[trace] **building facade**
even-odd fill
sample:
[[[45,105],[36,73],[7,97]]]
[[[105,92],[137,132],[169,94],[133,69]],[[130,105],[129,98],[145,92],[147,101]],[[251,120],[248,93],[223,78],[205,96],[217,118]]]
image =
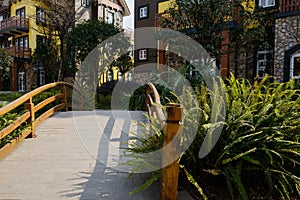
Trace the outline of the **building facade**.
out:
[[[81,23],[87,20],[92,19],[102,19],[106,21],[108,23],[114,24],[116,26],[123,27],[123,17],[126,16],[130,15],[130,11],[127,4],[125,0],[75,0],[76,22],[77,23]]]
[[[300,0],[280,0],[275,2],[279,3],[278,10],[275,14],[275,23],[274,27],[275,31],[274,52],[274,75],[278,81],[287,81],[291,79],[291,78],[300,79]]]
[[[30,0],[10,0],[8,6],[1,6],[0,11],[0,24],[1,48],[9,53],[14,58],[11,70],[11,76],[1,82],[0,86],[0,90],[8,90],[24,92],[28,91],[35,87],[45,84],[45,70],[41,64],[36,70],[31,62],[31,60],[33,51],[35,50],[40,41],[43,41],[44,35],[36,30],[46,22],[44,9],[41,6],[34,3]]]
[[[228,22],[228,26],[224,28],[222,35],[223,39],[222,44],[222,53],[218,65],[220,70],[221,76],[225,78],[229,76],[229,71],[236,75],[236,77],[247,78],[252,81],[255,79],[261,79],[267,74],[274,76],[275,80],[281,82],[290,80],[291,78],[300,79],[300,0],[254,0],[252,1],[246,1],[239,10],[234,10],[234,18]],[[267,35],[267,46],[251,45],[246,48],[236,48],[236,51],[228,51],[229,48],[234,49],[234,38],[230,38],[230,31],[235,28],[239,24],[240,14],[245,10],[252,12],[264,12],[268,13],[268,17],[272,24],[266,25]],[[171,1],[137,1],[135,7],[135,28],[151,26],[155,26],[155,21],[158,15],[162,13],[169,6]],[[135,54],[135,66],[148,63],[157,63],[156,70],[162,61],[166,59],[163,53],[146,49],[138,49]],[[144,38],[136,38],[135,44],[137,43]],[[152,69],[156,67],[153,65]],[[149,70],[151,67],[147,67]]]
[[[135,62],[134,60],[135,68],[135,75],[138,76],[138,75],[145,76],[142,74],[147,74],[153,72],[160,72],[160,67],[158,63],[159,61],[159,50],[155,49],[148,48],[143,46],[145,40],[145,35],[141,34],[135,34],[134,38],[135,38],[134,45],[135,43],[135,50],[134,54]],[[149,0],[135,0],[135,7],[134,5],[135,11],[135,29],[146,27],[156,27],[156,17],[159,12],[160,3],[170,2],[166,0],[155,0],[157,1]],[[158,47],[159,43],[152,46]]]

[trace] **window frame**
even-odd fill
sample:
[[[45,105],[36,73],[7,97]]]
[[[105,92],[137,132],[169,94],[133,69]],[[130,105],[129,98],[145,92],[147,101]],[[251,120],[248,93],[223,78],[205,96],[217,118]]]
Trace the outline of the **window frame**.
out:
[[[296,53],[291,56],[290,65],[290,79],[294,78],[295,79],[300,79],[300,76],[294,76],[294,58],[299,57],[300,59],[300,52]]]
[[[21,92],[25,92],[26,90],[26,72],[24,68],[23,67],[19,69],[18,72],[18,91]]]
[[[25,18],[26,16],[26,11],[25,7],[25,6],[18,9],[16,9],[16,16],[20,17],[21,18]],[[23,13],[20,11],[25,11]]]
[[[264,0],[258,0],[258,6],[263,8],[267,8],[276,6],[276,0]],[[271,1],[275,2],[273,4],[269,4],[270,2]],[[265,3],[265,5],[262,5],[262,2],[264,1]]]
[[[107,10],[106,13],[106,22],[110,24],[115,24],[115,13],[109,10]],[[112,17],[112,21],[109,21],[109,19],[108,15],[109,17],[108,12]]]
[[[139,7],[138,8],[138,19],[144,19],[149,18],[149,4],[145,4],[147,5],[143,5]],[[142,9],[145,10],[143,9],[147,9],[145,13],[145,11],[141,12]],[[140,14],[144,13],[143,14],[143,15]]]
[[[40,66],[38,70],[39,76],[39,86],[45,85],[46,81],[45,82],[46,77],[45,79],[46,75],[45,70],[43,66]]]
[[[138,60],[141,61],[147,61],[148,59],[148,49],[139,49],[138,52]],[[145,53],[142,53],[143,52]]]
[[[257,52],[257,58],[256,71],[256,75],[258,79],[262,79],[266,76],[267,72],[268,62],[271,60],[268,60],[268,54],[272,54],[274,52],[270,50],[261,50]],[[263,59],[259,59],[259,55],[263,55]],[[262,72],[263,76],[259,76],[262,69]]]
[[[21,47],[25,49],[29,49],[29,37],[27,36],[22,36],[24,37],[19,37],[14,39],[14,46],[17,47]]]
[[[43,47],[47,45],[47,38],[46,37],[41,35],[37,35],[36,38],[36,47],[40,47],[39,48]]]
[[[88,8],[90,5],[90,0],[81,0],[81,6],[85,8]]]
[[[46,21],[46,17],[45,10],[43,8],[36,6],[36,22],[39,23],[45,23]]]

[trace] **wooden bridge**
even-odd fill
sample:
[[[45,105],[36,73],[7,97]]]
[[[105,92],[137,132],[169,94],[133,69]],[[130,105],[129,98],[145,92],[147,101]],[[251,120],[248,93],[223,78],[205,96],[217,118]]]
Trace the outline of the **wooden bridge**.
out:
[[[1,148],[0,153],[2,159],[0,162],[0,199],[22,199],[26,200],[37,199],[74,199],[91,200],[106,199],[115,200],[137,199],[150,200],[160,199],[161,188],[159,183],[152,185],[147,189],[129,196],[129,192],[142,185],[152,173],[135,174],[132,178],[128,178],[128,173],[116,170],[111,167],[117,162],[123,152],[117,149],[128,143],[130,136],[129,132],[136,132],[136,126],[126,117],[129,113],[133,120],[139,120],[144,118],[143,112],[134,111],[84,111],[80,112],[72,111],[68,111],[69,104],[68,101],[68,88],[72,89],[72,86],[66,83],[53,83],[37,89],[23,96],[17,100],[0,109],[0,116],[1,116],[24,105],[26,111],[16,121],[0,131],[0,138],[4,138],[24,123],[30,125],[24,129],[23,133],[10,143]],[[78,126],[88,126],[89,118],[91,115],[95,116],[102,127],[98,136],[89,140],[83,140],[78,130]],[[53,88],[60,88],[60,92],[34,105],[34,97],[40,93]],[[88,148],[97,139],[101,140],[103,137],[116,148],[110,148],[107,142],[102,143],[96,148],[96,152]],[[36,118],[37,112],[53,102],[59,102]],[[180,192],[177,199],[191,199],[187,192]],[[149,108],[157,115],[162,115],[157,110]],[[76,124],[75,116],[84,124]],[[63,109],[66,112],[55,112]],[[30,138],[21,142],[25,137]]]

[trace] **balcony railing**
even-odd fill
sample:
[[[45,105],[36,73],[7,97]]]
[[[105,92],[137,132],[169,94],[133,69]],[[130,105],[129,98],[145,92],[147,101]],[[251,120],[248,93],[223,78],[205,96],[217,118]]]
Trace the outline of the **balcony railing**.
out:
[[[0,33],[12,35],[19,34],[23,32],[28,32],[29,28],[29,19],[27,18],[16,16],[9,18],[2,21],[1,20],[0,27]]]
[[[295,11],[300,9],[300,4],[299,0],[280,0],[280,12],[284,12]]]
[[[7,47],[3,49],[10,54],[12,56],[16,58],[30,58],[31,56],[31,50],[30,48],[22,47],[13,46],[11,47]]]

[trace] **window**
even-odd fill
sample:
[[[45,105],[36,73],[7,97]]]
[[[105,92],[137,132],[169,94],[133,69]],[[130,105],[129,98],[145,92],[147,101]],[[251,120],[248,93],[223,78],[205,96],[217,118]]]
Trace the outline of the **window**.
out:
[[[275,6],[275,0],[259,0],[259,6],[264,8],[268,7]]]
[[[44,23],[45,21],[45,13],[44,9],[40,8],[41,7],[36,7],[36,22],[39,23]]]
[[[23,7],[21,8],[16,10],[16,16],[18,16],[22,18],[25,18],[25,7]]]
[[[291,58],[290,74],[290,78],[300,79],[300,53],[298,53],[294,55]]]
[[[90,6],[90,1],[88,0],[81,0],[81,3],[82,7],[86,7],[86,8]]]
[[[107,17],[106,15],[107,19],[107,23],[112,24],[114,24],[114,20],[115,22],[114,17],[114,13],[110,11],[107,11]]]
[[[18,75],[18,91],[21,92],[25,92],[25,81],[26,83],[25,75],[25,71],[23,67],[19,70]]]
[[[19,38],[19,46],[22,47],[24,46],[23,42],[23,38]]]
[[[144,7],[140,7],[139,10],[139,16],[140,20],[142,18],[147,18],[148,16],[148,6],[142,6]]]
[[[18,47],[19,45],[19,39],[17,39],[19,38],[15,39],[15,46]]]
[[[38,35],[37,34],[36,41],[36,46],[40,48],[46,46],[46,37]]]
[[[39,69],[39,86],[45,85],[45,71],[43,66],[40,66]]]
[[[27,49],[29,47],[28,36],[25,36],[24,39],[24,47]]]
[[[139,57],[139,59],[140,61],[147,60],[147,49],[142,49],[138,51]]]
[[[259,78],[257,79],[262,79],[267,73],[267,72],[271,66],[270,67],[270,62],[272,58],[272,51],[264,50],[266,51],[258,51],[257,55],[257,59],[256,76]]]
[[[1,14],[0,15],[0,21],[2,21],[8,18],[8,13],[6,12]]]
[[[29,43],[28,40],[28,36],[23,37],[17,38],[15,40],[15,46],[18,47],[23,47],[28,48],[29,46],[28,47]]]

